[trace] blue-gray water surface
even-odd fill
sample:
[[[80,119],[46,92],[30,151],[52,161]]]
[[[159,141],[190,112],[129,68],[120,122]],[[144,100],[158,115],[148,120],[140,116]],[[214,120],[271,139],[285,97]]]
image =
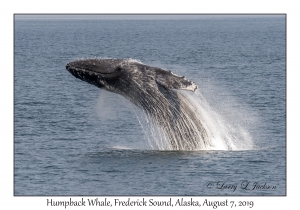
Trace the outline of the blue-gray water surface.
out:
[[[274,16],[210,16],[188,19],[143,19],[133,18],[128,20],[87,18],[83,19],[51,18],[43,19],[38,17],[25,19],[20,18],[16,14],[14,24],[14,195],[195,195],[286,195],[286,22],[284,15]],[[214,111],[228,124],[232,122],[241,125],[250,136],[252,146],[246,149],[228,150],[173,151],[159,150],[151,147],[141,126],[129,101],[119,95],[105,91],[75,78],[65,68],[67,63],[79,58],[133,58],[150,65],[168,69],[179,75],[184,75],[198,84],[200,92]],[[245,140],[240,139],[239,145],[248,144]]]

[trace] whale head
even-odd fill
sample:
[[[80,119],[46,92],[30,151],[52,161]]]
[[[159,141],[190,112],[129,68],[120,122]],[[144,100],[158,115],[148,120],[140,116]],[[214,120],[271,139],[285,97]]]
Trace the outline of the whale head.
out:
[[[123,61],[120,59],[85,59],[83,60],[79,60],[71,62],[66,65],[66,69],[75,77],[101,88],[107,87],[109,84],[113,84],[122,74],[122,69],[120,65]]]

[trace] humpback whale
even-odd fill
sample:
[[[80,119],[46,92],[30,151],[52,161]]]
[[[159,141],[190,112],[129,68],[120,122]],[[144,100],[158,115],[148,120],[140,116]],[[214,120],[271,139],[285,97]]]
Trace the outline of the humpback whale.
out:
[[[170,150],[194,150],[207,148],[212,146],[210,134],[206,128],[204,123],[197,113],[197,109],[179,90],[185,90],[194,91],[197,89],[197,85],[183,76],[179,76],[167,70],[161,68],[148,66],[136,60],[130,59],[84,59],[73,61],[67,64],[66,68],[73,76],[98,87],[121,95],[141,109],[149,116],[153,119],[154,123],[159,126],[168,142],[168,146]]]

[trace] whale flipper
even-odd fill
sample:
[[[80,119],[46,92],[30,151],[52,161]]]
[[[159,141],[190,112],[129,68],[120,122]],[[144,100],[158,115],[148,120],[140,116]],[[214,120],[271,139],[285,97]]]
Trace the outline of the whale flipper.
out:
[[[193,82],[189,80],[188,80],[183,76],[178,76],[170,71],[168,71],[161,69],[156,69],[156,82],[164,87],[168,89],[176,89],[189,90],[194,92],[197,88],[197,85]]]

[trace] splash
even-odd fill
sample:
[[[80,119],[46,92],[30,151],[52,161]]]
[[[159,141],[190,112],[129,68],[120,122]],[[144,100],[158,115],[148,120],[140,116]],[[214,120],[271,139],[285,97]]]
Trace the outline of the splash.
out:
[[[200,139],[207,138],[204,140],[211,143],[204,145],[200,143],[193,148],[181,148],[181,150],[248,150],[254,147],[252,138],[246,126],[238,116],[230,115],[232,117],[225,116],[220,113],[212,106],[208,102],[201,92],[197,90],[193,93],[185,91],[177,91],[182,101],[194,111],[193,115],[198,119],[201,119],[201,123],[205,131],[206,135],[200,133],[204,130],[194,133],[194,137]],[[142,112],[145,113],[141,116],[139,110],[132,108],[132,109],[142,128],[149,145],[151,149],[166,150],[174,150],[171,144],[170,137],[177,142],[190,141],[190,139],[178,139],[178,133],[172,133],[172,129],[164,129],[156,122],[166,121],[167,119],[162,118],[154,120],[152,118],[147,112]],[[184,123],[193,126],[193,119],[185,118]],[[169,132],[169,134],[165,132]]]
[[[188,93],[187,92],[187,97],[189,97],[189,100],[198,107],[200,113],[202,113],[203,119],[207,124],[207,128],[213,135],[211,140],[215,146],[211,149],[220,150],[245,150],[252,149],[254,146],[252,138],[250,133],[248,130],[249,124],[245,123],[244,121],[238,113],[242,113],[245,118],[249,115],[244,110],[240,110],[237,108],[229,107],[226,105],[224,105],[224,110],[218,109],[209,104],[204,96],[198,90],[194,96]]]

